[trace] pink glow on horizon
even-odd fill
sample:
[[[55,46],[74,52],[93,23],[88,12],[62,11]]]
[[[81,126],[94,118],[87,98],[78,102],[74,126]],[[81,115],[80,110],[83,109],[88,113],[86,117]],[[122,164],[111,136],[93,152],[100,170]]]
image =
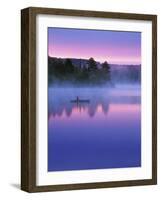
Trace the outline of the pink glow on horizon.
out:
[[[92,57],[97,61],[102,62],[107,61],[112,64],[138,64],[138,66],[141,62],[141,56],[139,52],[136,52],[135,54],[136,56],[133,55],[133,52],[129,52],[128,49],[121,50],[121,47],[120,49],[117,49],[117,51],[119,50],[121,54],[117,55],[116,54],[116,49],[114,48],[110,48],[110,52],[109,50],[108,53],[106,49],[94,49],[90,48],[86,49],[78,47],[77,46],[77,51],[72,45],[70,46],[65,47],[61,46],[55,46],[49,45],[48,54],[50,57],[67,58],[75,58],[88,59],[91,57]],[[128,55],[127,56],[127,51],[128,53]]]

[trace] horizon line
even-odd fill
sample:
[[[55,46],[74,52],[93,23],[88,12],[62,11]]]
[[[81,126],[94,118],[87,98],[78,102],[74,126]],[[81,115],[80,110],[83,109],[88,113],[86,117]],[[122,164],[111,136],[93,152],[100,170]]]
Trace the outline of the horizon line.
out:
[[[97,62],[101,63],[101,64],[105,62],[106,62],[111,65],[133,65],[131,66],[141,65],[141,63],[135,64],[130,64],[120,63],[122,64],[114,63],[110,63],[106,60],[102,62],[102,61],[95,60],[95,58],[91,56],[90,58],[80,58],[66,57],[60,57],[52,56],[48,55],[48,57],[53,58],[66,59],[75,59],[88,60],[91,58],[92,58]]]

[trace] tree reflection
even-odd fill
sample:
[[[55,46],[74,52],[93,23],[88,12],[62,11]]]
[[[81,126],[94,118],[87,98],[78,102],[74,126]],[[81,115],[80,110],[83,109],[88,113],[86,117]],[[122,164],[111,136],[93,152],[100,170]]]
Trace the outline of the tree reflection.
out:
[[[91,118],[95,116],[95,114],[100,112],[104,114],[105,115],[107,115],[110,107],[110,103],[115,104],[140,104],[140,96],[138,95],[133,95],[129,94],[123,95],[114,95],[107,92],[101,92],[99,93],[98,91],[82,92],[81,94],[79,90],[79,95],[80,99],[88,99],[91,101],[89,102],[74,102],[76,103],[71,102],[71,100],[76,98],[77,95],[75,91],[69,90],[61,90],[61,88],[59,92],[59,90],[54,90],[51,92],[49,92],[48,101],[48,117],[53,116],[53,117],[57,116],[61,117],[64,113],[66,117],[70,117],[74,112],[80,113],[84,113],[83,112],[87,113],[90,118],[91,116]]]
[[[67,117],[70,117],[74,111],[80,113],[87,112],[90,117],[94,117],[94,116],[100,107],[101,105],[102,110],[99,110],[99,112],[104,112],[102,113],[107,114],[108,112],[109,106],[109,102],[106,102],[106,104],[100,104],[99,102],[95,103],[71,103],[67,102],[66,104],[60,103],[56,105],[55,103],[52,107],[51,105],[50,109],[48,110],[49,118],[51,115],[55,117],[56,116],[60,116],[60,118],[63,114],[64,112]]]

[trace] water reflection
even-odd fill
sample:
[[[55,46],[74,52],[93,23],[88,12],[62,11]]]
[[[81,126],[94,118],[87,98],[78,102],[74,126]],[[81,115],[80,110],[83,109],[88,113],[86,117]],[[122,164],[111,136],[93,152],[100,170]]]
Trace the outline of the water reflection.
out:
[[[89,90],[85,89],[83,93],[83,89],[78,89],[73,92],[72,89],[52,88],[54,89],[49,89],[49,97],[48,102],[49,100],[48,117],[50,117],[48,118],[57,116],[60,117],[63,115],[70,117],[74,112],[81,113],[86,112],[89,116],[90,117],[94,117],[96,113],[102,112],[105,115],[107,115],[109,110],[110,104],[140,104],[140,97],[139,93],[136,93],[136,90],[132,93],[128,91],[124,91],[124,93],[119,93],[117,88],[115,92],[106,89],[102,90],[90,89]],[[70,103],[71,99],[75,99],[78,94],[80,98],[85,99],[90,99],[90,103],[84,102],[74,102],[76,103],[71,102]]]
[[[48,112],[49,116],[48,127],[48,171],[84,170],[91,169],[123,168],[132,167],[141,167],[141,106],[140,88],[134,87],[119,87],[117,88],[49,88],[48,93]],[[89,99],[90,103],[71,103],[71,100],[76,99],[77,95],[81,99]]]

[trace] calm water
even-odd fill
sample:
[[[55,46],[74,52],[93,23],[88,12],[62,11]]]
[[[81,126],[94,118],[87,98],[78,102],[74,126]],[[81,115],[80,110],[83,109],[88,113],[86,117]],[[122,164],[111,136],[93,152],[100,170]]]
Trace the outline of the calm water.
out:
[[[48,95],[48,106],[49,104],[48,113],[48,171],[80,170],[87,169],[114,168],[133,167],[137,167],[141,166],[141,115],[140,111],[141,107],[140,88],[139,86],[121,85],[114,88],[53,88],[49,88]],[[89,99],[91,103],[71,103],[70,100],[76,99],[77,96],[82,99]]]

